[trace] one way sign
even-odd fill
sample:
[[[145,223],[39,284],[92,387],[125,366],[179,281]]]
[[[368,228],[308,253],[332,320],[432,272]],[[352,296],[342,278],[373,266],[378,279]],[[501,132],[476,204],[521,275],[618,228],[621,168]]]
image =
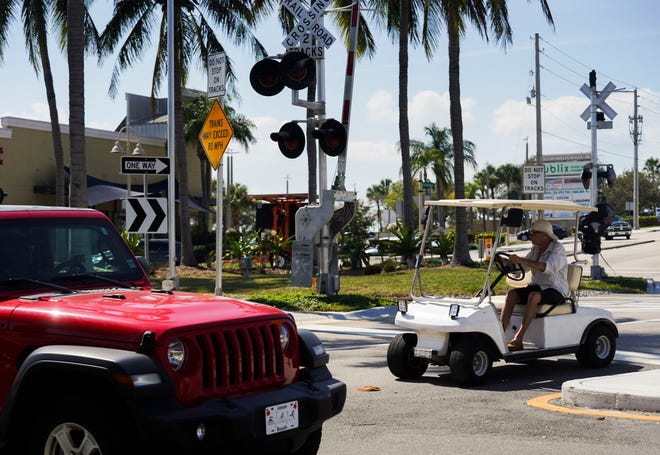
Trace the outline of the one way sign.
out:
[[[154,157],[144,157],[122,156],[121,159],[121,174],[151,174],[168,175],[170,172],[170,158]]]
[[[126,231],[130,233],[147,233],[162,234],[167,233],[167,198],[128,198],[126,206]]]

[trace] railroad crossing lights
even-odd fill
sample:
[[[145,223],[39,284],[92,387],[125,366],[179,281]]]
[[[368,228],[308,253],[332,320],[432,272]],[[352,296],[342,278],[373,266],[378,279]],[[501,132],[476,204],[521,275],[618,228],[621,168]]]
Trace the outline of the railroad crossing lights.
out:
[[[208,159],[212,167],[216,170],[228,145],[234,133],[232,128],[218,100],[214,99],[211,109],[205,121],[202,129],[198,137]]]

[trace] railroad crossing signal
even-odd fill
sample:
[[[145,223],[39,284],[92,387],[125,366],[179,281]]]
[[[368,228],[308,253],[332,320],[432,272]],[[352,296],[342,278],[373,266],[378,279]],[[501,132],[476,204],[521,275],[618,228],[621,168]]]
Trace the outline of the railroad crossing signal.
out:
[[[234,133],[232,128],[218,100],[214,98],[211,109],[205,121],[198,138],[213,169],[217,170],[220,161]]]
[[[286,7],[298,20],[298,21],[292,30],[282,42],[287,51],[298,50],[306,54],[311,57],[323,58],[323,48],[329,48],[337,39],[318,21],[329,4],[331,0],[316,0],[308,9],[301,3],[297,0],[282,0],[282,5]],[[313,38],[322,45],[318,46],[312,46]]]
[[[615,118],[617,114],[605,101],[610,94],[615,91],[616,87],[610,80],[606,85],[598,94],[596,101],[595,99],[596,108],[600,110],[597,114],[597,123],[596,127],[599,129],[612,129],[612,124],[611,120]],[[591,128],[590,122],[591,116],[591,104],[583,112],[580,116],[585,122],[589,122],[588,128]],[[588,98],[591,99],[591,87],[584,84],[580,87],[580,91]],[[611,121],[605,121],[604,116],[608,117]]]
[[[285,86],[293,90],[301,90],[308,87],[314,82],[316,75],[316,66],[313,59],[309,57],[303,52],[294,51],[286,54],[282,57],[281,62],[277,62],[275,59],[269,58],[264,59],[256,63],[251,70],[250,75],[250,81],[251,85],[256,92],[264,96],[272,96],[281,92]]]

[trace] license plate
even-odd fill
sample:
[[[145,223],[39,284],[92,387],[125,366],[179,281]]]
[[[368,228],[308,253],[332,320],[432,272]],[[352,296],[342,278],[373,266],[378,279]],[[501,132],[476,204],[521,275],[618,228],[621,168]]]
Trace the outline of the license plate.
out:
[[[269,435],[285,431],[299,427],[299,414],[298,401],[292,401],[290,402],[284,403],[268,407],[265,410],[266,434]]]

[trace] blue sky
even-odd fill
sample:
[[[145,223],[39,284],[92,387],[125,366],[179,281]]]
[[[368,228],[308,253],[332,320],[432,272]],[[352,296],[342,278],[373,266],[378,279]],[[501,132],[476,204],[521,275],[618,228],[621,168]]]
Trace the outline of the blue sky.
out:
[[[541,35],[541,97],[544,154],[591,153],[591,136],[580,116],[590,102],[579,90],[592,68],[597,70],[599,90],[610,80],[623,92],[610,95],[607,103],[618,113],[612,130],[598,130],[598,156],[601,163],[613,163],[618,173],[633,168],[633,146],[629,132],[629,118],[633,113],[633,88],[639,89],[639,115],[643,116],[642,142],[639,148],[640,169],[648,157],[660,158],[660,21],[660,3],[655,0],[633,0],[626,2],[610,0],[548,0],[556,23],[554,31],[544,19],[537,1],[510,0],[510,21],[514,32],[513,43],[504,51],[497,42],[486,43],[473,28],[468,29],[461,48],[461,84],[465,139],[475,142],[478,166],[523,163],[528,148],[530,157],[536,154],[535,109],[525,101],[534,87],[534,33]],[[378,32],[376,58],[359,60],[356,64],[347,161],[346,187],[364,198],[366,189],[385,178],[400,179],[400,159],[396,145],[398,141],[398,49],[382,32]],[[257,142],[247,153],[234,143],[228,146],[234,157],[234,182],[245,184],[252,194],[289,192],[307,192],[305,156],[292,160],[283,157],[268,136],[287,121],[304,118],[304,109],[292,106],[289,89],[269,99],[256,94],[249,85],[249,72],[255,61],[245,48],[230,48],[229,57],[233,60],[239,80],[237,88],[243,100],[233,106],[256,123]],[[423,128],[434,122],[441,127],[449,126],[449,109],[446,40],[442,38],[433,60],[429,62],[419,50],[411,49],[409,75],[409,115],[411,138],[425,140]],[[124,92],[149,95],[153,52],[147,50],[145,62],[121,74],[119,94],[114,100],[107,94],[114,59],[100,65],[92,58],[86,62],[86,126],[113,130],[126,114]],[[0,115],[49,120],[44,85],[28,64],[21,28],[14,26],[0,69]],[[346,52],[339,40],[325,53],[327,116],[340,119],[343,96]],[[51,45],[61,122],[68,122],[66,58]],[[272,55],[283,51],[280,27],[268,20],[255,31]],[[110,2],[97,2],[92,11],[99,28],[106,23],[111,11]],[[206,90],[206,71],[200,67],[190,77],[189,88]],[[327,159],[328,185],[333,181],[337,159]],[[328,18],[325,25],[339,36]],[[468,179],[475,171],[466,169]],[[159,94],[166,97],[166,86]]]

